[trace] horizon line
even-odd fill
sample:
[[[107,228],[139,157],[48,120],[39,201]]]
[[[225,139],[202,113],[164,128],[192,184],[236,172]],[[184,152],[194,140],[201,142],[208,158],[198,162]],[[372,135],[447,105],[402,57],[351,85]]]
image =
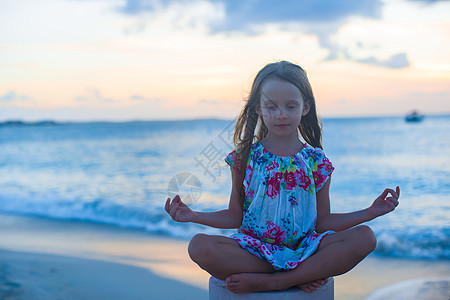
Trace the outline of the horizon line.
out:
[[[2,119],[0,120],[0,124],[15,123],[13,122],[21,123],[25,125],[37,124],[42,123],[42,124],[49,123],[63,124],[72,123],[127,123],[150,122],[170,122],[203,121],[230,121],[236,118],[208,117],[192,117],[194,118],[178,119],[140,119],[118,120],[95,119],[89,120],[69,120],[47,119],[18,119],[20,118]],[[394,115],[359,115],[337,116],[320,116],[321,120],[332,119],[367,119],[397,117],[401,117],[403,118],[407,115],[392,114]],[[433,117],[436,116],[445,116],[450,115],[450,112],[441,112],[437,113],[422,114],[426,117],[427,116]]]

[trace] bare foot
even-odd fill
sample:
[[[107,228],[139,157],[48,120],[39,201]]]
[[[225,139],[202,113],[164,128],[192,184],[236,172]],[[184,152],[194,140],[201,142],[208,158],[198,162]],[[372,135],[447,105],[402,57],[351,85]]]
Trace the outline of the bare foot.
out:
[[[272,282],[270,274],[256,273],[240,273],[231,275],[226,278],[226,287],[231,291],[238,294],[255,292],[268,291],[273,290],[271,283]]]
[[[321,286],[325,284],[329,281],[329,278],[323,278],[325,279],[320,279],[297,285],[297,287],[308,293],[311,293],[315,291]]]

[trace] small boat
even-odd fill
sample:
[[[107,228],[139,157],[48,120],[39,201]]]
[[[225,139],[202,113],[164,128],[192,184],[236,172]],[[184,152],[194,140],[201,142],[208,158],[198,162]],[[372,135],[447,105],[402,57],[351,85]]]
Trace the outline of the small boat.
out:
[[[405,120],[407,122],[420,122],[424,119],[424,115],[420,114],[419,113],[419,112],[415,110],[410,113],[406,115]]]

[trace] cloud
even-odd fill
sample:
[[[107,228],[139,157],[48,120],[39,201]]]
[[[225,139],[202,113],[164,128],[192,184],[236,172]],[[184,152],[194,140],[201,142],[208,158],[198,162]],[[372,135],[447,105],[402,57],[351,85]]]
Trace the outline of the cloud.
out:
[[[203,31],[210,32],[211,25],[224,18],[223,5],[212,0],[198,0],[194,1],[182,0],[126,0],[122,6],[116,7],[116,11],[126,15],[135,17],[137,21],[133,26],[125,29],[125,33],[129,34],[138,33],[142,33],[147,30],[148,22],[160,31],[166,31],[182,29],[203,29]]]
[[[132,95],[127,99],[133,102],[141,103],[145,103],[154,105],[163,106],[164,103],[168,101],[169,100],[157,97],[147,97],[139,95]]]
[[[270,0],[248,1],[231,0],[233,1],[225,1],[226,20],[222,23],[217,24],[213,29],[220,31],[243,31],[249,34],[255,34],[264,29],[265,24],[277,24],[284,30],[296,32],[301,32],[317,36],[320,46],[330,51],[324,61],[334,60],[338,58],[342,58],[359,63],[375,65],[395,69],[408,67],[410,63],[405,53],[397,53],[384,60],[372,56],[364,58],[357,58],[348,54],[345,47],[339,45],[332,37],[340,27],[348,22],[349,18],[355,16],[376,19],[381,17],[382,2],[377,0],[352,1],[324,0],[286,1],[281,4]]]
[[[124,5],[118,8],[118,11],[122,12],[122,13],[131,15],[135,15],[139,14],[143,12],[154,11],[163,6],[167,1],[149,0],[127,0]]]
[[[11,102],[19,100],[27,100],[31,99],[27,96],[25,95],[18,94],[14,91],[11,90],[2,96],[0,96],[0,102]]]
[[[269,0],[251,0],[247,1],[237,0],[222,1],[216,0],[210,0],[215,3],[219,3],[225,6],[226,18],[222,24],[216,25],[215,29],[227,31],[231,30],[246,31],[251,34],[259,25],[270,24],[278,24],[301,23],[307,24],[330,23],[334,23],[352,16],[361,16],[375,18],[380,17],[381,3],[379,0],[364,0],[360,1],[344,0],[304,0],[302,1],[292,0],[280,2]]]
[[[218,9],[224,7],[227,17],[226,24],[223,24],[222,30],[237,30],[242,31],[252,25],[270,23],[303,22],[325,22],[334,21],[351,16],[356,15],[370,17],[380,17],[381,0],[362,0],[358,1],[348,0],[286,0],[281,3],[273,0],[209,0],[210,3],[215,4]],[[172,4],[176,3],[188,6],[198,1],[174,0],[126,0],[124,5],[118,8],[120,12],[131,15],[135,15],[147,12],[159,11],[165,9]]]
[[[373,56],[361,59],[349,58],[355,61],[367,64],[371,64],[379,66],[386,67],[394,69],[398,69],[403,68],[410,66],[410,64],[406,54],[404,53],[400,53],[392,55],[389,59],[384,60],[380,60]]]
[[[223,100],[203,99],[196,102],[195,105],[198,105],[199,107],[206,108],[214,108],[233,107],[239,107],[238,103],[234,101],[224,100]]]
[[[138,101],[147,100],[148,98],[138,95],[132,95],[131,97],[130,95],[130,100],[136,100]]]
[[[202,3],[210,3],[220,17],[222,10],[225,17],[206,20],[212,33],[236,31],[251,35],[260,33],[264,30],[264,26],[270,24],[285,25],[300,24],[305,25],[303,30],[312,31],[316,28],[323,33],[323,24],[330,24],[336,32],[341,22],[352,16],[357,16],[373,18],[379,18],[381,14],[382,1],[378,0],[362,0],[358,1],[350,0],[288,0],[281,2],[270,0],[199,0],[195,1],[179,0],[126,0],[124,4],[116,9],[121,13],[129,15],[139,15],[151,13],[163,13],[175,7],[183,7],[185,12]]]
[[[388,68],[394,69],[398,69],[408,67],[411,65],[406,53],[400,53],[392,54],[389,58],[385,59],[380,59],[374,56],[370,56],[361,58],[355,57],[354,55],[350,54],[346,47],[341,46],[337,43],[331,41],[330,36],[326,34],[322,35],[319,35],[319,41],[321,46],[328,49],[329,53],[325,60],[332,60],[336,59],[340,57],[350,61],[366,64],[375,65]],[[357,41],[358,47],[362,49],[365,47]]]
[[[449,0],[409,0],[407,1],[414,2],[422,2],[426,4],[433,4],[439,2],[445,2]]]
[[[325,61],[334,60],[339,58],[365,64],[370,64],[394,69],[406,67],[410,65],[406,54],[394,54],[387,60],[378,59],[374,56],[363,58],[355,58],[347,53],[345,48],[332,38],[342,26],[348,23],[351,17],[359,17],[375,19],[381,18],[381,11],[384,4],[379,0],[363,0],[359,1],[347,0],[289,0],[281,2],[270,0],[199,0],[195,1],[179,0],[127,0],[117,11],[129,15],[150,15],[152,20],[165,13],[169,15],[182,14],[171,23],[178,22],[181,17],[193,20],[182,23],[186,25],[201,21],[208,29],[210,34],[238,32],[247,35],[256,35],[264,33],[269,25],[283,31],[296,32],[317,36],[320,47],[329,50],[328,54],[324,59]],[[217,18],[206,18],[192,13],[201,4],[208,4],[208,14],[215,12]],[[142,31],[145,27],[140,18],[139,27]]]
[[[113,110],[119,108],[124,109],[127,107],[135,107],[137,106],[158,108],[159,109],[166,108],[166,105],[170,102],[169,100],[157,97],[148,97],[136,94],[126,97],[120,97],[114,98],[104,97],[102,93],[99,89],[93,88],[87,88],[85,94],[74,98],[74,99],[80,104],[76,106],[83,107],[88,107],[91,109]]]
[[[93,88],[88,88],[86,94],[82,96],[79,96],[75,97],[75,100],[78,101],[98,102],[107,103],[113,103],[119,101],[113,98],[103,97],[101,92],[97,89]]]

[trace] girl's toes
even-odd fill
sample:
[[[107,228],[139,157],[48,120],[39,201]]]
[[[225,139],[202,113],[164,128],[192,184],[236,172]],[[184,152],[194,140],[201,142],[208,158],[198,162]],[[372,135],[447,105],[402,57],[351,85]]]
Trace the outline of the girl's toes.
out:
[[[231,291],[235,293],[239,290],[238,289],[237,285],[233,284],[227,284],[226,288]]]
[[[316,291],[317,289],[317,287],[313,286],[309,286],[309,291],[312,292]]]
[[[233,275],[228,276],[226,279],[226,288],[235,293],[237,293],[239,288],[239,276],[233,274]]]
[[[227,282],[226,284],[226,288],[230,290],[234,290],[238,288],[238,284],[235,282]]]
[[[311,287],[309,284],[301,284],[296,286],[305,292],[310,293],[312,292]]]
[[[226,277],[226,282],[228,283],[235,282],[239,281],[238,276],[234,274],[232,275],[228,275],[230,276]]]

